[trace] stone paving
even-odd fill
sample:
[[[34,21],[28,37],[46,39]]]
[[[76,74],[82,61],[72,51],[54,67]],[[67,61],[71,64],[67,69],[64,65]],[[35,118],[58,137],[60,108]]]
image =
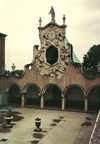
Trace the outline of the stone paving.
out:
[[[1,132],[0,133],[0,144],[88,144],[95,122],[97,115],[98,114],[94,114],[75,112],[64,111],[50,110],[39,109],[27,108],[15,108],[12,110],[18,112],[22,113],[18,115],[25,117],[21,120],[17,122],[13,121],[12,120],[13,128],[10,128],[11,131],[5,133]],[[34,123],[33,120],[37,117],[41,118],[43,122],[41,123],[42,132],[34,132],[35,127],[36,128]],[[90,123],[93,125],[86,126],[82,123],[84,123],[85,122]],[[87,117],[91,118],[91,120],[86,120],[86,116]],[[6,112],[2,110],[4,109],[0,109],[0,112]],[[6,139],[8,141],[2,141],[3,139],[5,140]],[[82,126],[81,126],[82,124],[84,125]]]

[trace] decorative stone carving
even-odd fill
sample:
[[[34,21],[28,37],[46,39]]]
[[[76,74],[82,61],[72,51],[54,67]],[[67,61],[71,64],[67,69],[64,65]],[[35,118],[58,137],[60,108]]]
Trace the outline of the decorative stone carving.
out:
[[[64,38],[64,36],[63,32],[61,28],[57,28],[57,26],[52,25],[46,29],[45,28],[43,32],[40,32],[40,37],[42,44],[41,42],[42,47],[48,46],[51,45],[59,46],[61,42]]]
[[[46,60],[41,59],[41,57],[42,55],[40,51],[37,55],[36,60],[36,65],[37,63],[36,67],[42,76],[43,75],[49,75],[50,77],[50,81],[52,81],[55,76],[59,79],[65,74],[68,69],[69,65],[68,66],[69,62],[69,54],[66,49],[65,53],[62,52],[62,49],[60,49],[60,52],[59,59],[55,64],[51,65],[48,63],[44,61]],[[43,51],[41,52],[43,53],[45,52]]]
[[[65,44],[64,37],[65,39],[65,32],[63,27],[60,27],[55,24],[54,25],[50,24],[50,25],[43,29],[40,29],[40,33],[39,33],[41,44],[41,48],[37,53],[35,59],[36,57],[36,67],[38,71],[39,71],[41,75],[46,75],[50,76],[50,81],[52,81],[54,77],[57,77],[59,79],[65,74],[68,69],[69,65],[69,59],[70,55],[69,51],[64,48]],[[51,46],[52,46],[56,48],[57,48],[58,52],[58,58],[57,62],[53,64],[47,63],[46,56],[46,50]]]

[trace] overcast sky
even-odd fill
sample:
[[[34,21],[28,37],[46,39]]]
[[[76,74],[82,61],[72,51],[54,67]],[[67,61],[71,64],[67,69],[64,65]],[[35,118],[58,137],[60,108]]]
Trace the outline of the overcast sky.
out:
[[[51,15],[47,13],[49,13],[51,6],[53,6],[55,10],[55,16],[56,22],[60,25],[64,24],[62,18],[64,13],[66,17],[66,26],[67,24],[66,33],[66,37],[71,44],[73,45],[73,49],[76,55],[81,62],[83,61],[83,57],[85,53],[86,54],[90,47],[91,47],[95,44],[100,44],[100,0],[46,0],[0,0],[0,32],[8,35],[6,38],[5,52],[6,62],[5,60],[6,68],[7,70],[11,70],[11,66],[14,62],[16,66],[16,69],[24,69],[24,65],[25,65],[32,62],[33,58],[33,47],[35,44],[40,45],[38,26],[39,26],[39,22],[38,21],[41,16],[42,20],[42,26],[44,26],[51,21]]]

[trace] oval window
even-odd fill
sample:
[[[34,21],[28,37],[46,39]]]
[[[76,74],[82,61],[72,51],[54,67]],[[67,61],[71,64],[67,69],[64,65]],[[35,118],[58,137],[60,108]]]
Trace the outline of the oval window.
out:
[[[47,49],[46,54],[46,61],[50,64],[52,65],[53,64],[57,62],[58,60],[58,52],[57,48],[53,47],[55,46],[51,46]]]

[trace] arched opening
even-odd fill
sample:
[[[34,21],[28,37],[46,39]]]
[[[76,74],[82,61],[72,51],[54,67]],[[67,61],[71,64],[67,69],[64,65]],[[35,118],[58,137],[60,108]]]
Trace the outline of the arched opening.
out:
[[[73,109],[80,110],[84,110],[84,99],[85,101],[84,96],[84,92],[83,91],[80,87],[76,86],[70,86],[66,92],[65,99],[66,97],[65,108],[68,109]]]
[[[40,107],[40,101],[41,97],[39,97],[39,92],[40,94],[39,88],[35,85],[30,85],[28,88],[26,93],[25,94],[25,105],[30,106],[35,106]]]
[[[58,60],[58,52],[57,48],[53,47],[55,46],[51,46],[47,49],[46,54],[46,61],[50,64],[52,65],[53,64],[57,62]]]
[[[48,107],[57,108],[61,108],[61,93],[60,89],[56,86],[55,85],[51,85],[47,87],[44,97],[44,107]]]
[[[14,105],[21,105],[21,93],[19,87],[15,84],[14,84],[10,87],[9,92],[9,104]]]
[[[92,111],[96,110],[97,112],[100,108],[100,87],[98,86],[99,87],[95,87],[90,90],[88,96],[88,110],[94,110]]]

